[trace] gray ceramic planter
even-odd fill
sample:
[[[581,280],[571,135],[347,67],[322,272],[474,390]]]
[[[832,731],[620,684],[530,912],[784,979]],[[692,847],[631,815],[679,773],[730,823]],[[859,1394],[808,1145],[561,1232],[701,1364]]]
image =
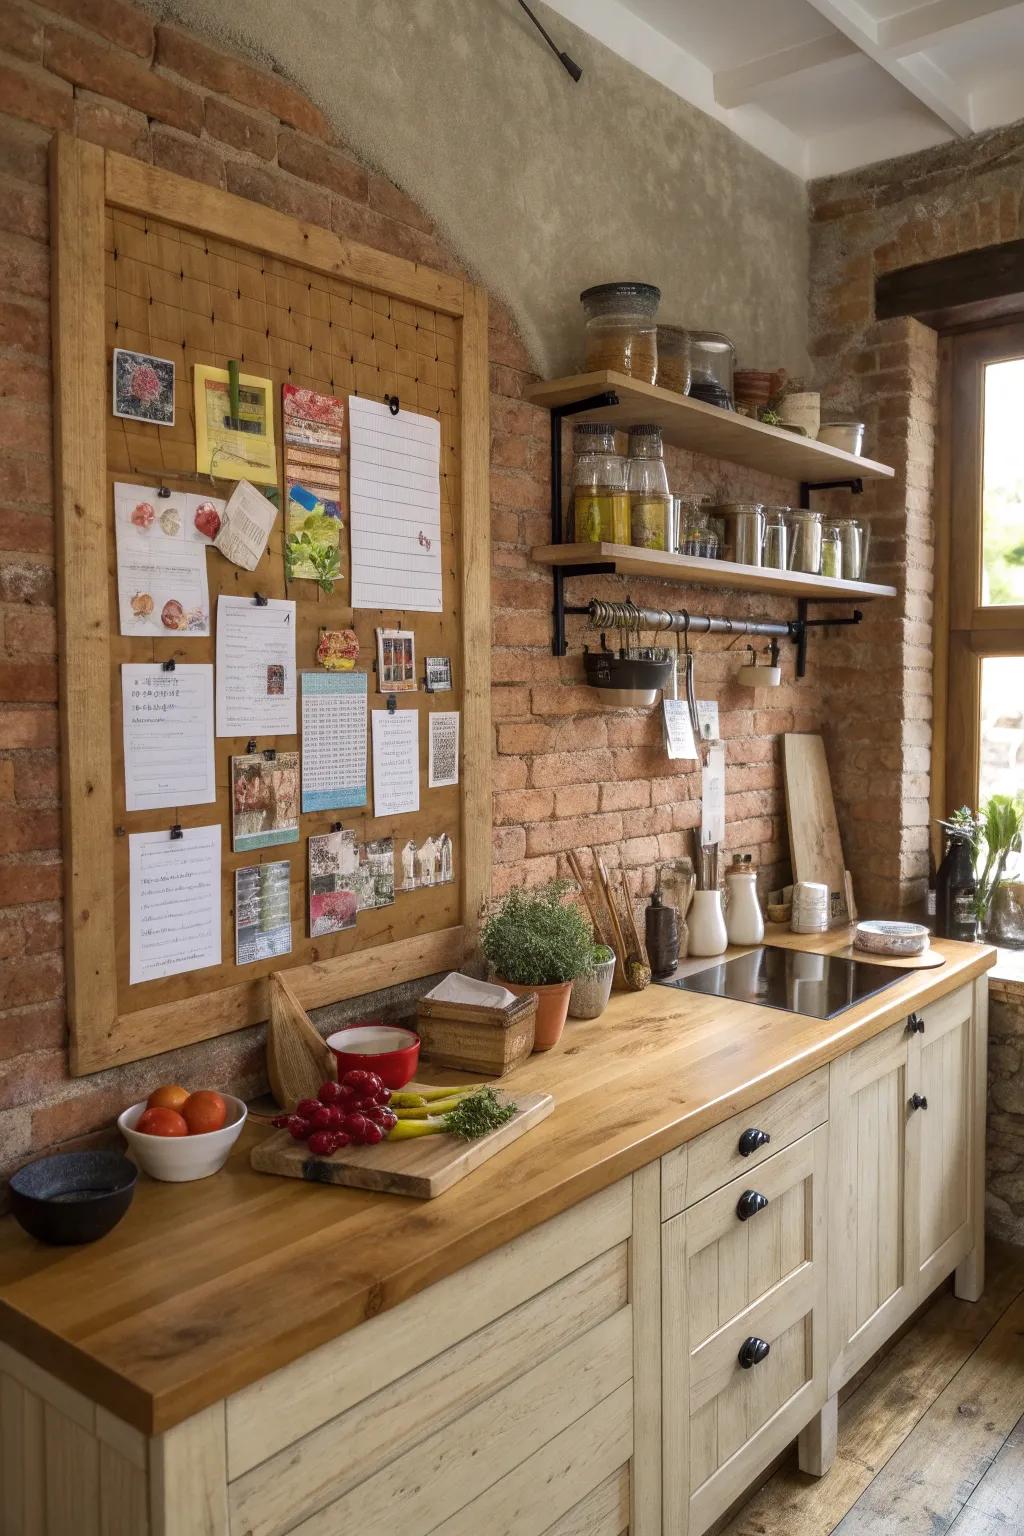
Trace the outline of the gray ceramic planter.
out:
[[[573,983],[569,1003],[569,1016],[576,1019],[594,1019],[601,1015],[607,1006],[610,997],[616,962],[613,955],[609,960],[599,963],[591,975],[577,978]]]

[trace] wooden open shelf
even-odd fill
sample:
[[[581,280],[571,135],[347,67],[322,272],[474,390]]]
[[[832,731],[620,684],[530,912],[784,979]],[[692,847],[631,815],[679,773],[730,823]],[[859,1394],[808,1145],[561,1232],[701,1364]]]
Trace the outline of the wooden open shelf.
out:
[[[838,580],[829,577],[674,554],[608,543],[573,543],[533,547],[533,561],[554,568],[567,568],[565,575],[573,574],[572,567],[604,565],[619,574],[773,594],[789,595],[797,598],[818,599],[892,597],[896,595],[895,587],[875,583]]]
[[[611,371],[600,371],[535,384],[526,390],[525,399],[553,410],[610,390],[618,395],[618,405],[596,407],[573,415],[572,421],[609,421],[622,431],[637,422],[657,423],[667,444],[809,484],[840,479],[890,479],[896,473],[891,467],[675,393]]]

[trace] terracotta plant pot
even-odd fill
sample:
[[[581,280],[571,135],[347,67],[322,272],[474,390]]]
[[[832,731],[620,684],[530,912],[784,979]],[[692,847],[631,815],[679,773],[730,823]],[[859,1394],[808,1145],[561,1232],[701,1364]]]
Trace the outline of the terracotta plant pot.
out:
[[[518,997],[534,992],[539,997],[535,1025],[534,1052],[548,1050],[555,1046],[560,1039],[565,1025],[573,982],[533,986],[519,985],[496,976],[496,981]]]
[[[616,964],[614,953],[610,959],[598,963],[591,975],[579,977],[572,983],[568,1015],[575,1019],[594,1019],[600,1016],[608,1005]]]

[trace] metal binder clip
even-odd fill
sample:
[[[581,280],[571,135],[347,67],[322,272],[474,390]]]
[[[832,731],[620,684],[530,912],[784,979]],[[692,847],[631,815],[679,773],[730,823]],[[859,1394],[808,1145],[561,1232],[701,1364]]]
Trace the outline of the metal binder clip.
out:
[[[337,833],[343,831],[343,825],[341,821],[332,822],[330,829],[332,833]]]
[[[271,762],[276,761],[277,754],[277,750],[272,748],[264,749],[262,756],[264,761]]]
[[[393,416],[397,416],[400,410],[400,397],[396,394],[394,395],[384,394],[384,400]]]
[[[387,710],[390,715],[392,715],[396,712],[397,706],[397,698],[393,693],[387,696],[386,704]]]
[[[261,607],[268,606],[269,602],[268,598],[257,591],[253,598],[255,605]]]
[[[170,840],[183,840],[183,830],[180,824],[175,823],[170,829]]]
[[[165,485],[160,485],[157,493],[159,498],[169,498],[172,494],[171,489]]]
[[[174,672],[176,669],[176,664],[173,657],[166,660],[162,663],[162,670],[165,672]]]
[[[257,741],[253,738],[251,738],[247,741],[245,750],[247,755],[254,755],[257,750]]]

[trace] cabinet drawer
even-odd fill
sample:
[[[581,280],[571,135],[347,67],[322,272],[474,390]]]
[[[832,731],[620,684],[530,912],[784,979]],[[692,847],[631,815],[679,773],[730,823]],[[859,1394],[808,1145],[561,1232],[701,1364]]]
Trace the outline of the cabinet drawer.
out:
[[[662,1220],[670,1218],[738,1176],[745,1175],[790,1144],[825,1122],[828,1116],[828,1067],[823,1067],[734,1116],[662,1158]],[[762,1130],[770,1140],[744,1155],[739,1149],[745,1132]]]

